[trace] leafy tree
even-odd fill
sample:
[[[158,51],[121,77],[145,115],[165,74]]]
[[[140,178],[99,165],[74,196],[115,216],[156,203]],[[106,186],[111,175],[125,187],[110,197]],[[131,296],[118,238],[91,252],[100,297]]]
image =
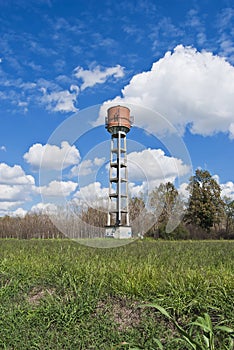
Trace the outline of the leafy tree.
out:
[[[166,184],[161,183],[158,188],[156,188],[151,192],[149,201],[150,207],[154,210],[159,222],[162,222],[167,221],[170,215],[176,199],[178,195],[178,192],[175,187],[171,182],[167,182]]]
[[[173,213],[175,209],[176,202],[178,201],[178,197],[179,195],[177,190],[171,182],[167,182],[166,184],[160,184],[158,188],[156,188],[151,192],[149,200],[149,204],[152,210],[157,221],[147,234],[155,237],[164,238],[170,238],[166,231],[166,226],[170,217]]]
[[[130,198],[129,203],[129,207],[130,221],[133,222],[141,213],[145,211],[145,203],[143,199],[144,198],[138,197],[132,197],[134,198]]]
[[[105,227],[107,219],[107,215],[105,209],[103,208],[98,208],[88,207],[87,209],[83,211],[81,216],[81,220],[89,224],[90,225],[97,227]]]
[[[130,198],[129,203],[129,208],[130,224],[132,227],[133,234],[144,234],[145,230],[145,225],[147,225],[148,215],[143,197],[141,195],[138,197],[134,197]]]
[[[234,236],[234,201],[227,197],[224,198],[224,202],[225,220],[226,218],[225,227],[225,232],[227,237],[230,236]]]
[[[172,213],[176,200],[178,196],[178,192],[174,185],[170,182],[165,183],[167,184],[160,184],[159,189],[158,188],[162,201],[162,211],[159,218],[159,223],[167,223],[169,219],[169,218]]]
[[[186,216],[186,221],[205,230],[205,231],[209,232],[211,228],[220,223],[223,215],[223,202],[220,195],[221,189],[219,185],[216,180],[212,177],[210,173],[206,170],[197,169],[194,176],[190,180],[188,188],[190,192],[190,199],[188,209]]]

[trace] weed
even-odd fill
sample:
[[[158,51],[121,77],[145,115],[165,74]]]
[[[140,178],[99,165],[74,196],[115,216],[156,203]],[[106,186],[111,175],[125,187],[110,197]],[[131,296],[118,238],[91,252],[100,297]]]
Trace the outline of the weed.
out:
[[[234,329],[226,326],[220,325],[213,326],[209,314],[205,313],[203,317],[199,316],[195,321],[189,324],[190,328],[186,330],[181,326],[179,324],[164,308],[159,305],[154,304],[143,305],[145,306],[156,308],[163,315],[174,324],[179,333],[181,337],[179,340],[181,340],[185,342],[189,345],[191,349],[198,350],[215,350],[215,330],[219,331],[224,332],[228,334],[227,340],[230,346],[224,348],[228,350],[233,350]],[[158,339],[158,345],[160,349],[164,349],[162,343]],[[200,332],[194,332],[195,328],[200,330]]]

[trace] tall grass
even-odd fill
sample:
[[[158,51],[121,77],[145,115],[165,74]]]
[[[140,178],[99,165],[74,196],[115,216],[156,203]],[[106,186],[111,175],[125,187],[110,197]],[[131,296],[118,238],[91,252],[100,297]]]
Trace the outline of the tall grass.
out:
[[[82,246],[72,241],[60,240],[0,240],[0,349],[113,349],[119,344],[118,348],[133,347],[137,345],[144,349],[158,349],[158,339],[163,344],[165,349],[188,349],[172,342],[177,331],[172,322],[153,309],[139,309],[139,304],[151,302],[159,304],[167,310],[181,327],[185,327],[190,322],[194,322],[198,315],[209,314],[214,325],[221,324],[230,328],[234,323],[234,275],[234,242],[228,241],[177,242],[153,241],[139,241],[122,247],[110,249],[98,249]],[[224,335],[217,331],[216,344],[218,350],[225,349],[227,340]]]

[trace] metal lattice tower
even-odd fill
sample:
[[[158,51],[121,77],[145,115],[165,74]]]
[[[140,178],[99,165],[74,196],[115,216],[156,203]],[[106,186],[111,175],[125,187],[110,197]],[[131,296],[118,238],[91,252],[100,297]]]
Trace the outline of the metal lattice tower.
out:
[[[108,108],[108,115],[106,119],[106,128],[111,134],[110,164],[109,177],[109,197],[108,214],[106,230],[106,236],[117,238],[128,238],[132,237],[131,228],[129,225],[128,190],[128,177],[127,154],[127,147],[126,134],[129,132],[132,125],[132,119],[130,116],[130,111],[127,107],[119,106]]]

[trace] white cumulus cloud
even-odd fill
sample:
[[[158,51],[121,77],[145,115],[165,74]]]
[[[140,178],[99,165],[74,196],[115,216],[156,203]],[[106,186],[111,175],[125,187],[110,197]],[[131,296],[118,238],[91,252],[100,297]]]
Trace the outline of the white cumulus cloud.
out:
[[[94,68],[90,70],[86,70],[79,66],[75,68],[75,74],[76,78],[81,79],[83,82],[80,88],[83,90],[89,87],[91,87],[97,84],[105,83],[108,78],[112,76],[115,78],[120,78],[124,76],[124,69],[121,65],[116,65],[116,66],[103,69],[102,70],[100,66],[97,66]]]
[[[231,123],[229,127],[230,137],[232,139],[234,139],[234,122],[232,123]]]
[[[8,164],[4,163],[0,163],[0,184],[20,185],[34,185],[35,183],[34,177],[30,175],[26,175],[23,169],[19,165],[9,166]]]
[[[100,157],[95,157],[93,163],[95,166],[99,166],[99,167],[103,165],[105,161],[105,157],[99,158]]]
[[[46,88],[41,88],[43,95],[41,99],[42,103],[45,104],[47,109],[54,112],[75,112],[78,110],[75,106],[75,105],[79,91],[79,87],[75,85],[71,85],[70,87],[70,91],[68,90],[56,91],[52,92],[48,92]]]
[[[24,203],[30,199],[31,195],[35,193],[35,181],[32,175],[26,175],[23,169],[18,165],[10,166],[4,163],[0,163],[0,209],[2,214],[5,211],[9,210]],[[7,212],[4,213],[7,214]]]
[[[123,88],[122,92],[122,96],[118,96],[112,100],[105,102],[100,111],[100,114],[96,124],[101,124],[106,113],[107,108],[116,104],[121,104],[131,107],[131,112],[135,117],[137,125],[150,129],[154,132],[159,130],[161,126],[159,122],[155,117],[155,111],[164,116],[171,124],[178,128],[181,134],[184,132],[187,126],[192,133],[204,135],[211,135],[217,132],[227,132],[232,139],[234,135],[234,67],[225,60],[224,58],[205,51],[199,52],[194,48],[178,45],[173,52],[167,52],[164,57],[153,64],[151,70],[135,75],[131,80],[128,85]],[[154,112],[142,111],[138,106],[148,108]]]
[[[24,209],[20,207],[18,208],[10,213],[12,214],[10,215],[17,217],[23,217],[27,214],[27,210]]]
[[[218,183],[221,189],[221,198],[224,199],[225,197],[229,199],[234,200],[234,182],[230,181],[228,181],[225,183],[220,183],[220,179],[218,175],[216,173],[215,175],[211,177]],[[178,190],[183,199],[189,199],[189,196],[190,194],[188,190],[188,184],[184,183],[182,183],[179,188]]]
[[[46,186],[42,186],[38,188],[38,192],[42,194],[44,196],[53,197],[62,196],[66,197],[70,195],[71,193],[75,191],[78,185],[77,183],[70,181],[59,181],[55,180],[48,183],[50,184]]]
[[[74,178],[72,177],[82,176],[86,176],[93,173],[94,172],[103,165],[105,161],[105,157],[99,158],[100,157],[95,157],[93,160],[89,159],[83,160],[80,164],[73,167],[72,168],[70,172],[69,177]]]
[[[0,197],[1,201],[13,201],[22,200],[24,201],[26,193],[25,192],[25,186],[19,185],[12,185],[0,184]]]
[[[40,202],[32,206],[31,211],[32,212],[39,213],[52,214],[56,214],[58,211],[58,207],[53,203],[44,203]]]
[[[93,164],[91,160],[89,159],[87,160],[85,160],[79,165],[72,167],[70,174],[71,177],[75,177],[79,175],[80,176],[84,176],[88,175],[92,173],[92,168]]]
[[[8,215],[10,214],[9,210],[10,210],[17,207],[18,206],[24,203],[22,202],[24,201],[1,201],[0,199],[0,216]]]
[[[128,154],[128,170],[129,184],[128,189],[131,196],[137,196],[140,194],[147,195],[147,193],[151,191],[162,183],[172,182],[172,183],[190,173],[191,170],[190,165],[184,164],[182,160],[178,158],[171,156],[166,155],[162,149],[153,149],[149,148],[138,152],[135,151]],[[107,169],[109,166],[107,164]]]
[[[188,183],[184,183],[180,184],[180,185],[178,189],[179,194],[185,203],[186,202],[190,199],[189,198],[190,194],[188,188]]]
[[[107,205],[109,190],[108,188],[103,188],[100,182],[93,182],[95,183],[90,183],[89,185],[82,187],[75,193],[74,198],[75,202],[79,204],[84,204],[88,206],[94,207],[105,206]]]
[[[131,197],[137,197],[144,194],[147,194],[149,190],[149,187],[146,181],[143,181],[141,184],[137,185],[133,182],[129,182],[128,187],[128,191]]]
[[[158,183],[171,181],[172,183],[178,177],[187,174],[190,170],[190,166],[183,164],[182,160],[177,158],[166,155],[163,150],[159,149],[151,149],[149,148],[139,152],[133,152],[129,153],[128,158],[129,175],[130,181],[145,181],[149,182],[153,181]]]
[[[221,194],[222,198],[226,197],[232,199],[230,200],[234,200],[234,183],[231,181],[229,181],[223,184],[220,184],[221,190]]]
[[[51,145],[49,144],[43,145],[39,143],[35,144],[29,148],[29,151],[25,153],[23,157],[24,157],[25,161],[36,168],[42,167],[40,168],[55,170],[61,170],[66,168],[69,166],[79,163],[80,159],[80,154],[78,149],[74,145],[72,146],[66,141],[62,141],[60,147],[55,145]]]

